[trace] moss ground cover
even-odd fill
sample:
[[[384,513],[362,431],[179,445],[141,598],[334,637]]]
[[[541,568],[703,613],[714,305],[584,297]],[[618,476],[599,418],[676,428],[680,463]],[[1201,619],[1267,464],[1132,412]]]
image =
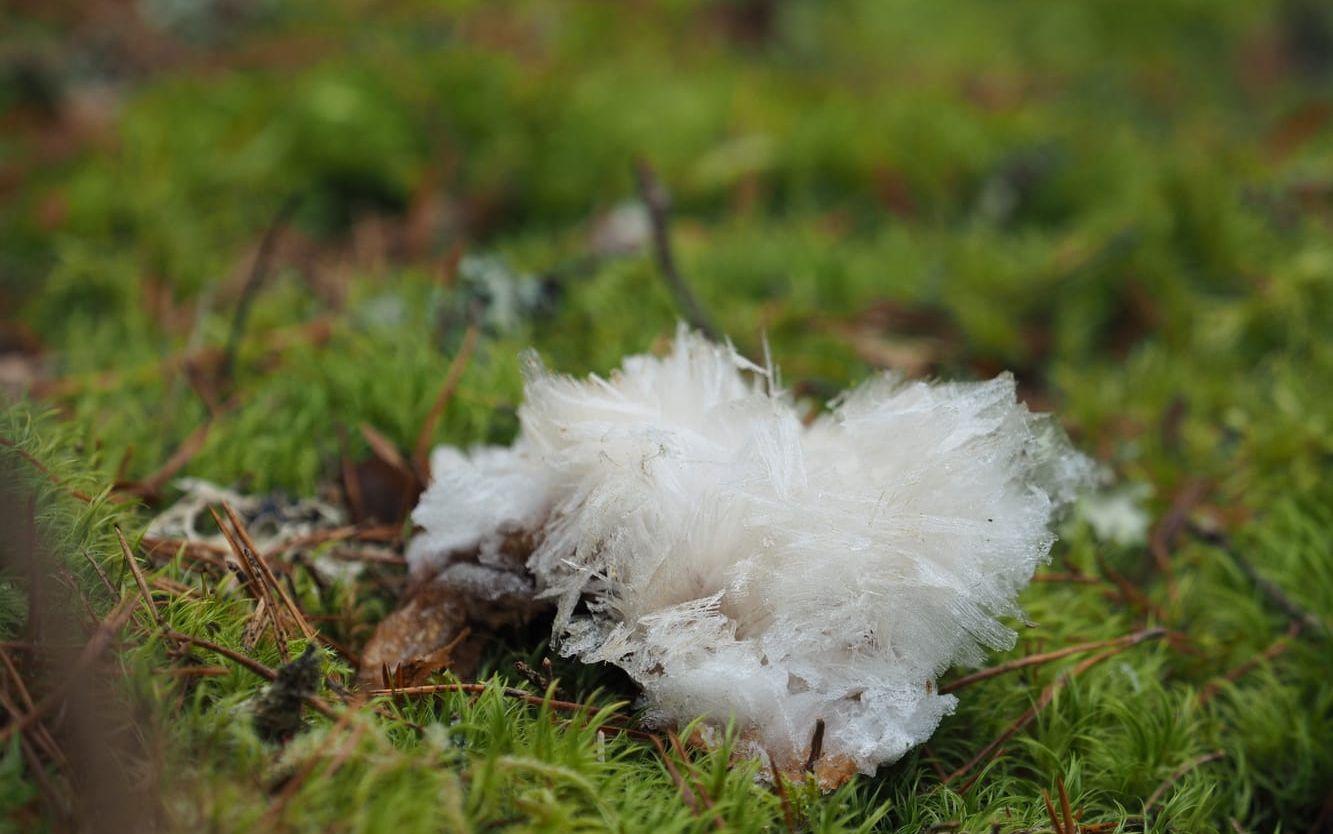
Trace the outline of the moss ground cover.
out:
[[[62,827],[83,805],[170,830],[423,831],[546,830],[1066,830],[1060,787],[1082,831],[1309,831],[1331,823],[1333,788],[1333,482],[1333,16],[1318,2],[909,2],[339,3],[143,3],[7,10],[0,54],[0,342],[5,525],[0,640],[38,702],[71,671],[38,663],[32,553],[75,607],[66,618],[81,643],[135,586],[113,529],[119,524],[141,557],[161,622],[140,606],[90,669],[108,687],[98,724],[121,782],[92,791],[69,708],[44,717],[54,746],[0,726],[0,828]],[[530,345],[564,372],[602,372],[668,338],[682,312],[655,264],[636,190],[634,161],[646,161],[673,196],[669,232],[678,267],[715,323],[755,356],[766,338],[790,388],[816,404],[878,369],[969,380],[1012,369],[1028,402],[1056,412],[1077,443],[1115,473],[1114,495],[1147,513],[1145,534],[1100,535],[1085,513],[1066,522],[1051,565],[1022,597],[1028,622],[1008,660],[1159,628],[1166,633],[1108,656],[1080,653],[971,684],[929,745],[831,795],[765,789],[723,752],[678,754],[634,733],[633,690],[615,673],[553,659],[559,699],[618,709],[592,716],[516,699],[504,685],[543,694],[514,667],[548,656],[541,625],[487,637],[486,692],[344,704],[348,657],[322,648],[329,710],[284,746],[260,740],[250,720],[264,677],[206,648],[185,652],[170,632],[210,641],[276,669],[306,643],[243,645],[254,604],[182,554],[142,558],[145,525],[179,495],[173,477],[195,476],[257,494],[328,495],[385,440],[409,457],[471,321],[479,336],[431,440],[508,442],[522,392],[517,353]],[[328,584],[293,569],[291,591],[322,633],[354,655],[401,589],[401,569],[388,564]],[[29,711],[6,671],[7,722]]]

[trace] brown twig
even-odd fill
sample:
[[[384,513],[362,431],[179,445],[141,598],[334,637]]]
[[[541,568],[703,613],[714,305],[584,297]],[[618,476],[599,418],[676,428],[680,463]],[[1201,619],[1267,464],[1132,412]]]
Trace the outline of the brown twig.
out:
[[[701,816],[700,803],[689,785],[679,772],[660,739],[654,736],[652,741],[669,775],[686,805],[695,816]]]
[[[392,686],[366,691],[366,696],[422,696],[449,693],[463,693],[479,695],[491,688],[488,684],[475,683],[421,685],[397,688]],[[548,706],[553,709],[587,715],[596,714],[601,709],[592,705],[542,697],[513,687],[500,687],[495,689],[504,697],[516,699],[535,706]],[[621,724],[606,722],[601,727],[638,739],[647,740],[658,739],[654,734]],[[612,712],[616,717],[625,718],[623,714]]]
[[[370,690],[367,694],[371,696],[417,696],[450,693],[482,694],[493,687],[482,683],[454,683],[452,684],[430,684],[397,688],[393,687]],[[601,709],[592,705],[546,698],[512,687],[500,687],[496,690],[506,697],[514,698],[537,706],[546,705],[559,710],[595,713]]]
[[[793,834],[797,831],[797,823],[794,809],[785,786],[785,778],[779,770],[773,767],[773,788],[775,794],[778,798],[787,830]],[[770,763],[773,758],[770,756]]]
[[[690,325],[714,342],[720,342],[723,337],[677,269],[671,245],[669,232],[670,198],[668,191],[645,160],[636,160],[634,170],[640,196],[648,211],[651,225],[655,258],[660,272],[683,315]]]
[[[1055,834],[1066,834],[1066,831],[1057,813],[1048,790],[1042,789],[1042,797],[1050,821]]]
[[[212,421],[206,421],[189,434],[158,470],[135,483],[117,483],[117,489],[123,493],[150,498],[158,496],[163,488],[179,471],[193,459],[204,446],[212,427]]]
[[[1191,771],[1205,764],[1225,757],[1225,752],[1221,750],[1217,750],[1199,756],[1184,763],[1173,771],[1150,795],[1144,805],[1143,814],[1145,819],[1169,789],[1173,785]]]
[[[374,542],[395,542],[401,537],[401,529],[393,525],[359,526],[351,525],[325,530],[321,530],[276,544],[263,554],[266,559],[275,559],[281,555],[292,551],[309,549],[327,543],[349,541]]]
[[[301,632],[307,640],[318,640],[318,633],[310,624],[301,609],[283,585],[277,579],[267,561],[261,557],[242,520],[233,508],[225,502],[223,506],[244,548],[266,583],[272,587]]]
[[[81,491],[68,486],[39,460],[27,451],[18,447],[14,441],[6,438],[0,438],[0,445],[11,449],[27,462],[41,473],[54,485],[63,489],[71,496],[85,503],[93,502],[93,497]]]
[[[1104,575],[1112,581],[1120,591],[1125,601],[1136,606],[1142,611],[1149,614],[1162,621],[1166,619],[1163,612],[1144,592],[1137,588],[1123,575],[1110,566],[1099,552],[1096,556],[1099,567]]]
[[[284,200],[265,231],[253,261],[247,281],[243,287],[233,316],[227,341],[223,353],[219,373],[220,378],[224,380],[230,379],[239,347],[254,298],[267,276],[272,255],[281,232],[286,225],[298,203],[297,197],[293,195]]]
[[[1299,624],[1302,629],[1311,633],[1320,638],[1327,638],[1328,629],[1322,620],[1296,603],[1274,582],[1263,576],[1251,562],[1235,547],[1229,536],[1218,530],[1205,529],[1197,525],[1190,526],[1196,536],[1227,554],[1260,592],[1292,621]]]
[[[156,626],[161,627],[162,621],[151,592],[151,590],[141,569],[138,565],[130,545],[120,528],[116,525],[115,530],[123,555],[126,564],[132,574],[141,596]]]
[[[222,571],[227,569],[226,557],[230,551],[226,548],[206,542],[185,539],[163,538],[145,536],[139,541],[147,556],[154,557],[164,554],[174,557],[178,553],[194,561]]]
[[[28,711],[35,709],[35,703],[15,664],[6,651],[0,648],[0,659],[13,683],[14,690],[23,708]],[[38,744],[43,748],[43,752],[52,760],[63,767],[67,760],[56,741],[44,725],[39,723],[30,729]],[[19,710],[7,705],[6,707],[15,718],[19,715]]]
[[[180,643],[186,643],[218,654],[237,663],[253,673],[269,681],[275,680],[278,672],[264,664],[239,652],[213,642],[174,631],[169,630],[162,633],[166,639]]]
[[[1208,486],[1204,479],[1193,479],[1177,492],[1170,507],[1153,530],[1148,541],[1149,548],[1158,569],[1165,581],[1168,598],[1174,602],[1177,597],[1177,593],[1174,572],[1170,557],[1170,552],[1175,540],[1188,523],[1189,514],[1205,494]]]
[[[247,588],[256,601],[255,618],[259,624],[257,633],[262,633],[262,622],[265,617],[271,626],[281,656],[286,659],[286,646],[287,636],[271,588],[259,571],[258,565],[253,564],[254,556],[239,539],[235,531],[229,529],[219,513],[210,505],[209,511],[232,550],[235,562],[245,582]]]
[[[213,642],[174,631],[164,631],[163,636],[172,641],[187,643],[206,650],[211,651],[236,662],[253,673],[271,682],[277,679],[277,671],[258,661],[243,654]],[[340,717],[329,703],[317,696],[307,697],[307,703],[319,713],[336,721]]]
[[[110,595],[113,597],[117,595],[115,587],[102,567],[90,553],[85,548],[80,548],[80,552],[89,563]]]
[[[1038,572],[1033,575],[1032,581],[1036,582],[1057,583],[1088,584],[1101,584],[1104,579],[1077,572]]]
[[[1070,681],[1094,666],[1138,643],[1160,636],[1164,632],[1153,630],[1142,632],[1140,639],[1113,647],[1082,661],[1070,670],[1061,675],[1045,687],[1034,704],[1026,710],[992,741],[983,748],[966,763],[948,775],[941,783],[946,785],[969,772],[979,765],[996,756],[1004,743],[1028,726]]]
[[[222,677],[227,675],[231,672],[227,667],[219,666],[188,666],[167,670],[167,674],[179,677]]]
[[[1059,796],[1061,809],[1063,817],[1063,824],[1064,830],[1070,834],[1078,834],[1067,791],[1062,777],[1057,777],[1056,785]]]
[[[0,745],[14,733],[26,729],[63,701],[67,691],[89,666],[99,658],[110,646],[116,635],[135,611],[134,596],[127,596],[122,599],[100,624],[70,667],[66,678],[39,701],[22,717],[0,729]]]
[[[479,335],[478,327],[474,324],[467,329],[458,352],[451,361],[440,389],[422,425],[417,438],[413,459],[417,479],[423,485],[428,484],[431,476],[429,458],[430,447],[438,424],[463,374],[467,368]]]
[[[689,758],[677,734],[672,730],[668,730],[668,737],[673,749],[690,775],[690,782],[696,794],[702,803],[704,810],[710,814],[714,814],[714,825],[719,828],[723,827],[721,818],[715,815],[713,801],[702,781],[694,778],[693,770],[689,765]]]
[[[940,685],[939,690],[941,694],[947,694],[971,685],[1009,672],[1058,660],[1071,655],[1122,645],[1130,645],[1167,634],[1165,628],[1151,628],[1138,631],[1131,634],[1107,640],[1082,643],[1049,652],[1022,657],[991,667],[976,672]]]
[[[1234,683],[1264,662],[1269,662],[1280,656],[1290,649],[1294,638],[1301,633],[1301,623],[1292,623],[1285,634],[1277,639],[1263,651],[1243,662],[1220,677],[1211,681],[1200,691],[1199,700],[1200,704],[1205,704],[1218,694],[1226,682]]]
[[[814,729],[812,735],[809,752],[804,768],[805,772],[813,772],[816,763],[822,754],[823,741],[826,727],[825,722],[822,718],[816,720]]]

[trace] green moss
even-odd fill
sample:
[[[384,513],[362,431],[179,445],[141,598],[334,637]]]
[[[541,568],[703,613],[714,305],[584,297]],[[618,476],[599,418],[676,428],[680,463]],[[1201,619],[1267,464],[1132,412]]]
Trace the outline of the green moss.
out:
[[[509,440],[522,390],[516,354],[530,345],[564,372],[603,372],[670,335],[678,314],[646,253],[604,258],[587,252],[588,231],[602,213],[634,196],[630,161],[645,156],[674,191],[676,256],[705,306],[746,351],[768,340],[790,386],[818,400],[874,371],[849,329],[923,353],[937,375],[970,379],[1013,368],[1021,386],[1126,483],[1150,485],[1149,511],[1160,517],[1189,482],[1208,483],[1202,513],[1224,520],[1258,570],[1326,623],[1332,611],[1333,251],[1328,242],[1330,133],[1320,125],[1329,85],[1292,26],[1325,26],[1287,2],[817,3],[792,0],[752,32],[735,3],[396,4],[292,3],[214,25],[199,63],[132,76],[103,134],[65,158],[48,155],[34,91],[84,92],[101,58],[55,21],[15,21],[29,52],[56,57],[0,73],[0,103],[17,127],[0,141],[0,163],[21,174],[0,212],[0,299],[39,340],[54,389],[0,412],[0,459],[37,495],[40,527],[99,613],[111,604],[85,553],[128,590],[111,524],[141,531],[152,510],[106,499],[117,470],[131,480],[155,471],[209,413],[175,359],[223,344],[258,241],[288,198],[297,205],[242,342],[231,399],[182,475],[310,495],[337,477],[340,456],[366,457],[362,422],[410,450],[461,339],[464,290],[449,266],[453,250],[492,255],[551,280],[549,304],[484,333],[434,439],[461,444]],[[1058,570],[1124,574],[1152,603],[1149,615],[1101,584],[1035,583],[1022,598],[1029,620],[1013,656],[1162,624],[1179,637],[1136,647],[1074,678],[965,793],[938,784],[1020,715],[1077,658],[971,687],[926,749],[826,797],[790,787],[800,826],[813,831],[919,830],[950,821],[971,832],[1047,825],[1041,793],[1062,779],[1085,822],[1131,820],[1172,771],[1217,749],[1226,756],[1191,769],[1161,794],[1150,831],[1308,830],[1333,783],[1331,645],[1307,636],[1205,700],[1205,687],[1279,640],[1288,624],[1223,552],[1184,537],[1172,547],[1169,583],[1143,545],[1107,545],[1072,521],[1055,553]],[[719,750],[688,765],[715,810],[694,816],[649,744],[490,692],[391,705],[336,726],[322,717],[284,751],[259,742],[246,717],[261,680],[224,660],[228,673],[191,682],[162,673],[171,661],[141,612],[121,653],[125,696],[160,740],[158,772],[166,818],[179,830],[417,831],[672,831],[783,828],[783,804]],[[159,600],[170,627],[239,649],[249,607],[173,561],[156,572],[196,591]],[[354,646],[393,603],[389,592],[352,580],[321,589],[297,574],[301,604]],[[18,749],[0,749],[0,824],[23,825],[40,804]],[[635,694],[609,671],[558,662],[564,695],[608,706]],[[540,629],[496,638],[487,673],[513,685],[512,660],[536,661],[546,649]],[[0,576],[0,638],[17,636],[27,615],[24,578]],[[262,640],[253,656],[277,665],[279,647]],[[326,339],[295,335],[311,322],[327,323]],[[16,449],[41,461],[64,486],[39,473]],[[346,679],[347,663],[329,655],[328,673]]]

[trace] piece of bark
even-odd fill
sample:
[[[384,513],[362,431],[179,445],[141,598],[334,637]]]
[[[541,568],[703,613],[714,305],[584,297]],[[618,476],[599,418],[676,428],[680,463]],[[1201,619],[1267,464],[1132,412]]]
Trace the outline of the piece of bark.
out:
[[[497,564],[483,564],[474,558],[455,558],[431,577],[414,581],[399,608],[383,620],[364,649],[357,679],[361,686],[369,688],[413,686],[425,683],[434,673],[448,669],[464,680],[473,676],[481,659],[484,634],[495,629],[523,624],[550,604],[536,598],[536,589],[524,566],[524,558],[517,547]]]

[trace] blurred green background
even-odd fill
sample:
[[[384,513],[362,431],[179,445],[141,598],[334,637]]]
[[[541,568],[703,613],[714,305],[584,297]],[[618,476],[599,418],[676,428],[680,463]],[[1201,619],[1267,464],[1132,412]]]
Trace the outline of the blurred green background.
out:
[[[1010,368],[1032,407],[1053,411],[1156,520],[1190,494],[1189,511],[1259,549],[1266,574],[1321,617],[1332,611],[1333,309],[1333,5],[1317,0],[1081,0],[1077,2],[725,0],[512,3],[223,0],[14,0],[0,16],[0,383],[9,429],[94,487],[149,476],[206,421],[212,430],[181,472],[253,489],[313,494],[338,479],[340,459],[369,455],[361,423],[410,451],[469,320],[482,328],[476,353],[433,439],[458,443],[509,440],[522,390],[515,354],[534,344],[550,365],[572,373],[610,370],[625,353],[660,348],[682,313],[656,269],[632,166],[646,162],[673,198],[669,232],[680,270],[717,326],[754,356],[766,338],[792,390],[816,404],[880,368],[922,377],[983,378]],[[1131,830],[1145,798],[1176,766],[1217,746],[1228,757],[1184,778],[1179,796],[1139,827],[1179,831],[1302,830],[1328,823],[1333,769],[1333,689],[1328,642],[1305,640],[1207,707],[1195,698],[1205,684],[1273,644],[1287,625],[1214,550],[1186,540],[1173,550],[1178,588],[1156,573],[1142,537],[1110,545],[1073,523],[1056,555],[1062,566],[1096,575],[1105,560],[1143,589],[1153,610],[1117,605],[1084,586],[1039,586],[1023,599],[1048,645],[1114,635],[1151,620],[1188,636],[1193,653],[1155,649],[1108,671],[1007,756],[985,790],[925,794],[934,773],[918,753],[826,806],[814,798],[805,825],[835,827],[888,803],[886,830],[950,821],[976,831],[1046,824],[1038,790],[1062,772],[1086,807]],[[244,771],[261,759],[200,753],[204,732],[189,730],[168,747],[199,767],[185,794],[210,797],[214,827],[241,830],[255,821]],[[942,727],[938,754],[952,770],[1029,703],[1036,688],[1002,683]],[[363,797],[349,807],[316,796],[292,827],[389,830]],[[563,828],[527,807],[478,802],[449,826]],[[638,803],[675,803],[653,826],[712,826],[685,813],[664,776]],[[764,797],[734,800],[759,828],[783,824],[779,806]],[[624,808],[598,820],[629,830],[649,825]],[[233,374],[219,369],[232,330],[240,336]],[[217,720],[206,697],[191,709],[200,727]],[[255,683],[235,681],[217,691],[238,699]],[[116,510],[141,527],[153,510]],[[435,829],[434,807],[407,816]]]

